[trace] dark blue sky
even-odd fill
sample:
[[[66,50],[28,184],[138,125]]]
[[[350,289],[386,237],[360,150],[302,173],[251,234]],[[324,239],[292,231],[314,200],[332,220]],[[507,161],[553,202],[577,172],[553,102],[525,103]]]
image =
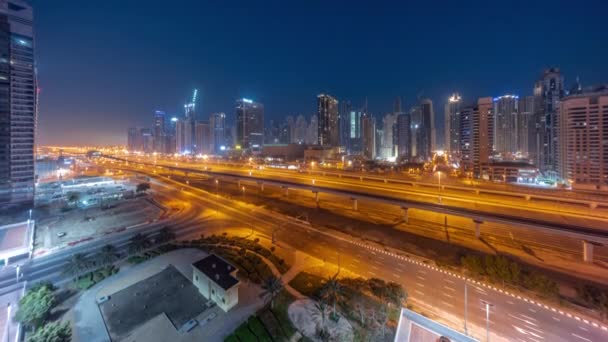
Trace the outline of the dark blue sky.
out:
[[[418,94],[433,98],[438,123],[443,121],[443,102],[451,92],[458,91],[468,100],[507,93],[530,94],[535,80],[545,67],[556,65],[562,69],[569,87],[578,74],[584,85],[608,82],[608,1],[595,0],[563,1],[381,1],[210,1],[200,0],[148,1],[116,0],[94,1],[70,0],[32,0],[35,7],[40,94],[39,133],[42,144],[125,143],[127,126],[150,126],[155,108],[179,115],[194,86],[200,89],[199,109],[204,119],[217,110],[234,116],[234,99],[248,97],[264,103],[268,119],[300,114],[309,115],[315,111],[317,93],[325,92],[360,105],[368,97],[370,111],[379,117],[390,110],[395,96],[401,95],[406,106],[413,105]]]

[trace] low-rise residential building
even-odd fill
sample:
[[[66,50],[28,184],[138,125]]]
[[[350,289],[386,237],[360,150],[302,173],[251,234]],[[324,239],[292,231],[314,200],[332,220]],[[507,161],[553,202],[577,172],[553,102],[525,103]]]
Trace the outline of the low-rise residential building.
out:
[[[237,268],[215,254],[212,254],[192,264],[193,270],[193,283],[204,297],[216,303],[222,310],[227,311],[238,304],[238,289],[240,282],[236,276]]]

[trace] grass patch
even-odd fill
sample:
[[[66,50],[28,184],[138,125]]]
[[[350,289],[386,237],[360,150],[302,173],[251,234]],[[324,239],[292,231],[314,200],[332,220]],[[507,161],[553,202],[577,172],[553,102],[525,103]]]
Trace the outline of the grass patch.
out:
[[[224,342],[240,342],[238,338],[235,334],[233,334],[229,335],[226,339],[225,337]]]
[[[127,261],[132,264],[138,264],[143,262],[147,260],[148,259],[144,257],[139,255],[136,255],[128,257]]]
[[[106,266],[88,273],[75,279],[74,281],[76,288],[83,290],[87,290],[93,286],[106,278],[118,273],[119,268],[112,266]]]
[[[272,340],[270,336],[266,330],[264,326],[256,316],[251,316],[248,320],[248,324],[249,328],[257,337],[259,342],[272,342]]]
[[[257,339],[255,335],[249,330],[247,322],[245,322],[240,326],[239,326],[235,332],[235,334],[241,342],[257,342]]]
[[[297,273],[296,277],[289,282],[289,285],[304,295],[310,297],[319,297],[320,292],[326,279],[322,277],[305,272],[302,272],[298,274]]]

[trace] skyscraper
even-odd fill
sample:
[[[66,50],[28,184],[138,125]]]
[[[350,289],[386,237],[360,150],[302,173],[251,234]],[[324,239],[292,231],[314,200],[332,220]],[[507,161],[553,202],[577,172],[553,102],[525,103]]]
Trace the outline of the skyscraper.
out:
[[[312,114],[311,116],[309,125],[307,131],[307,144],[315,145],[318,144],[318,119],[316,114]]]
[[[260,151],[263,146],[264,132],[264,108],[263,104],[254,102],[249,99],[243,98],[236,101],[236,117],[237,125],[236,129],[237,133],[236,140],[236,144],[242,146],[240,148]]]
[[[572,182],[574,187],[584,187],[594,189],[608,185],[608,148],[604,145],[608,138],[608,88],[603,87],[563,98],[558,109],[560,127],[559,166],[559,176]]]
[[[518,119],[518,135],[519,139],[518,144],[518,150],[529,160],[534,164],[537,165],[537,151],[538,141],[537,143],[538,136],[537,125],[534,113],[535,100],[534,96],[528,96],[520,98],[518,108],[519,112]]]
[[[308,126],[308,124],[304,116],[302,115],[298,115],[296,119],[295,124],[294,134],[291,141],[292,143],[303,144],[306,142],[306,138]]]
[[[539,169],[547,176],[552,177],[556,177],[556,167],[559,133],[559,126],[557,112],[559,101],[565,94],[564,81],[559,68],[551,68],[544,71],[543,75],[536,83],[534,89],[534,95],[536,98],[535,110],[540,129],[541,146],[539,148],[540,153],[539,158]]]
[[[359,154],[363,151],[362,140],[362,120],[364,113],[360,111],[351,110],[348,117],[349,129],[349,133],[346,148],[348,154]]]
[[[472,139],[473,171],[476,176],[481,177],[484,169],[489,163],[493,148],[494,142],[493,133],[494,135],[493,98],[488,97],[478,99],[477,106],[473,112],[472,125]]]
[[[402,113],[389,113],[384,116],[383,121],[383,136],[381,150],[381,157],[387,159],[396,157],[395,148],[396,144],[395,143],[396,139],[395,137],[397,117]]]
[[[368,159],[375,159],[376,155],[376,129],[375,118],[368,114],[367,114],[362,117],[361,121],[362,131],[362,152],[364,157]]]
[[[212,113],[210,116],[211,143],[211,148],[212,152],[217,154],[226,149],[225,130],[226,127],[225,122],[225,113]]]
[[[431,99],[422,99],[419,104],[420,112],[420,123],[417,131],[416,152],[416,156],[424,160],[431,159],[433,150],[435,150],[435,137],[434,116],[433,105]]]
[[[340,147],[339,134],[339,125],[338,102],[334,97],[324,94],[317,95],[318,131],[318,145],[326,147]]]
[[[518,119],[519,112],[518,108],[519,102],[519,97],[516,95],[505,95],[493,98],[494,108],[494,152],[501,155],[503,158],[512,159],[516,152],[518,152],[520,137],[519,136],[520,132],[518,129],[519,117]]]
[[[37,81],[34,49],[35,45],[33,30],[33,10],[25,1],[17,0],[9,1],[0,1],[0,204],[23,204],[32,205],[34,197],[35,170],[34,165],[35,133],[37,118]]]
[[[339,105],[339,114],[340,136],[340,145],[347,151],[350,141],[350,132],[351,128],[350,119],[350,114],[352,110],[352,106],[350,101],[346,100],[347,101],[341,101]]]
[[[166,118],[165,119],[166,114],[164,111],[156,110],[154,114],[153,130],[152,134],[154,139],[153,148],[154,152],[163,153],[165,152],[166,134],[166,130],[165,126]]]
[[[194,150],[195,153],[200,154],[208,154],[212,152],[211,149],[212,142],[211,137],[211,131],[209,122],[196,121],[195,124]]]
[[[460,130],[460,120],[461,116],[460,109],[462,102],[461,97],[457,94],[453,94],[448,100],[445,106],[445,128],[444,148],[451,160],[458,160],[461,154],[460,147],[461,147]]]
[[[402,113],[397,115],[396,120],[396,127],[395,131],[396,135],[397,155],[398,160],[409,160],[411,157],[411,153],[412,149],[411,144],[412,143],[411,128],[412,123],[411,120],[411,113]]]
[[[143,142],[142,141],[141,135],[140,128],[135,127],[131,127],[128,129],[127,148],[128,152],[142,151]]]
[[[473,118],[476,114],[477,106],[473,105],[469,105],[467,106],[462,106],[460,110],[460,127],[459,131],[460,145],[460,169],[466,174],[472,173],[474,168],[473,167]]]

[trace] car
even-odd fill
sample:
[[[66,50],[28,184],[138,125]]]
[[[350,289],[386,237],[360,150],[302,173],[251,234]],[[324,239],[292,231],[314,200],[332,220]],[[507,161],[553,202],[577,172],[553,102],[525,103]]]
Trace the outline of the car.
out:
[[[66,236],[68,234],[65,232],[58,232],[57,235],[58,239],[59,238]]]
[[[99,298],[98,297],[97,302],[98,304],[102,304],[108,301],[109,299],[110,301],[110,296],[103,296]]]

